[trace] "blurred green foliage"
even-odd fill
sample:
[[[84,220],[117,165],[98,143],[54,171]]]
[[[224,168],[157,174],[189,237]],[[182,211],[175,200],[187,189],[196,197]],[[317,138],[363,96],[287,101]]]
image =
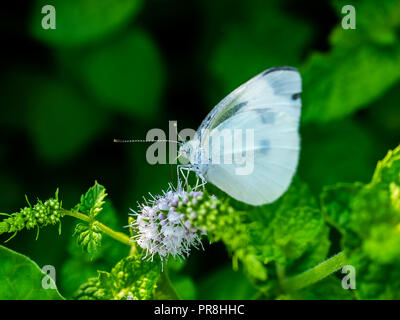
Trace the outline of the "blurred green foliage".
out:
[[[172,282],[182,298],[255,298],[258,289],[262,289],[266,297],[305,299],[338,297],[349,298],[349,294],[335,290],[340,281],[334,276],[291,295],[269,294],[270,286],[259,280],[278,279],[283,264],[287,275],[303,272],[341,248],[362,272],[359,289],[354,292],[358,298],[399,298],[400,285],[397,279],[399,240],[397,232],[398,216],[398,166],[392,168],[390,156],[380,165],[371,183],[370,179],[378,160],[399,144],[400,138],[400,0],[322,1],[298,2],[293,0],[215,1],[106,0],[52,1],[36,0],[22,12],[12,7],[2,29],[8,50],[4,52],[1,85],[0,129],[3,138],[0,144],[0,212],[17,212],[26,193],[41,197],[50,195],[57,186],[61,186],[66,204],[73,205],[87,185],[98,179],[106,186],[112,203],[107,201],[99,219],[117,230],[127,224],[127,212],[148,192],[157,193],[175,178],[175,169],[166,165],[150,166],[145,159],[146,146],[113,144],[113,138],[144,138],[148,130],[156,127],[167,128],[169,120],[178,120],[179,129],[198,126],[209,110],[228,93],[257,73],[272,66],[289,65],[299,68],[303,78],[302,148],[297,179],[288,193],[272,206],[248,210],[248,214],[240,217],[250,233],[242,233],[246,241],[240,247],[233,237],[224,237],[229,254],[223,246],[212,244],[205,251],[193,252],[186,263],[168,266]],[[38,242],[33,242],[35,232],[17,235],[8,246],[29,256],[40,265],[51,264],[56,266],[59,291],[69,299],[83,281],[96,276],[98,270],[109,270],[128,253],[125,247],[104,236],[100,250],[90,260],[69,236],[74,228],[73,220],[63,219],[63,235],[56,240],[57,228],[42,231]],[[56,7],[57,30],[44,30],[41,26],[43,4],[52,4]],[[357,30],[344,30],[341,26],[343,4],[352,4],[356,7]],[[339,233],[329,232],[323,220],[323,215]],[[323,189],[323,206],[317,200]],[[231,267],[230,253],[234,258],[235,272]],[[131,279],[121,287],[133,285]]]
[[[99,271],[98,278],[91,278],[80,287],[75,298],[86,300],[102,300],[121,299],[140,300],[149,299],[160,275],[160,263],[158,260],[151,263],[143,260],[139,260],[131,256],[123,259],[109,272]]]
[[[155,117],[159,108],[164,79],[164,72],[160,56],[154,43],[148,33],[139,29],[128,31],[115,39],[110,40],[102,46],[98,46],[86,50],[62,52],[60,54],[60,61],[63,67],[68,69],[82,84],[98,104],[112,111],[120,111],[129,116],[145,119]]]
[[[55,0],[51,1],[37,0],[33,8],[31,26],[32,34],[38,39],[52,46],[66,47],[81,46],[110,36],[130,21],[137,13],[142,5],[142,0],[120,0],[116,1],[110,0],[85,0],[65,1]],[[42,25],[43,14],[42,9],[46,5],[51,5],[55,7],[57,16],[56,23],[56,29],[52,32],[44,32]]]
[[[358,276],[358,289],[354,292],[359,299],[399,299],[400,285],[398,279],[400,243],[400,146],[387,155],[378,165],[371,182],[365,185],[358,183],[354,184],[338,185],[334,187],[327,187],[322,197],[323,207],[328,219],[343,235],[342,246],[346,253],[350,264],[356,268]]]

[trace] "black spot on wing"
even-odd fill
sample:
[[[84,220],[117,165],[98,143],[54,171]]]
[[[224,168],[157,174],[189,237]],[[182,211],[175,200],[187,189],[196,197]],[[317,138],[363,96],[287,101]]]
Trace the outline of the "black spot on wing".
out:
[[[292,95],[292,100],[296,100],[299,99],[300,95],[300,93],[296,93]]]
[[[273,67],[264,71],[262,75],[265,76],[270,73],[278,71],[297,71],[297,69],[292,67],[286,66],[282,66],[284,67]]]

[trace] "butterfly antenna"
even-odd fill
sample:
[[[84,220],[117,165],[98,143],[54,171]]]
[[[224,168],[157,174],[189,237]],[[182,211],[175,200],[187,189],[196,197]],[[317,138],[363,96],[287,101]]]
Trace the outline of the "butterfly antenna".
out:
[[[116,143],[141,143],[158,142],[170,142],[179,144],[181,142],[177,141],[164,139],[150,139],[152,140],[144,139],[127,139],[129,140],[121,139],[114,139],[113,142]]]

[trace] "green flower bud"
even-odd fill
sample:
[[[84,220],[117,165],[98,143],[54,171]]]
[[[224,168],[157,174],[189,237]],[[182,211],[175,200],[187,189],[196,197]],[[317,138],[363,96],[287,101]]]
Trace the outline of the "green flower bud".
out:
[[[23,208],[18,212],[12,214],[2,222],[0,224],[0,234],[5,233],[15,233],[25,228],[29,230],[29,229],[40,228],[40,227],[58,223],[63,214],[59,209],[61,209],[61,204],[58,199],[58,189],[54,198],[48,200],[43,203],[39,200],[32,208],[27,198],[28,206]]]

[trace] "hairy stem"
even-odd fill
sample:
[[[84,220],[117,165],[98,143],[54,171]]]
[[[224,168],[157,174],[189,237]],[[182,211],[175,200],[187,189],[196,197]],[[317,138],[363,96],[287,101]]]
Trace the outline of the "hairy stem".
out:
[[[115,231],[107,226],[98,221],[97,220],[97,224],[103,233],[118,241],[122,243],[136,248],[136,247],[135,243],[130,240],[129,236],[123,233]],[[77,212],[73,212],[69,210],[63,210],[64,214],[70,216],[74,217],[78,219],[86,222],[90,222],[90,217],[84,214]]]
[[[346,263],[344,252],[341,252],[328,259],[316,266],[300,274],[287,279],[283,281],[282,285],[283,289],[287,292],[294,291],[301,289],[310,285],[324,278],[343,267]]]

